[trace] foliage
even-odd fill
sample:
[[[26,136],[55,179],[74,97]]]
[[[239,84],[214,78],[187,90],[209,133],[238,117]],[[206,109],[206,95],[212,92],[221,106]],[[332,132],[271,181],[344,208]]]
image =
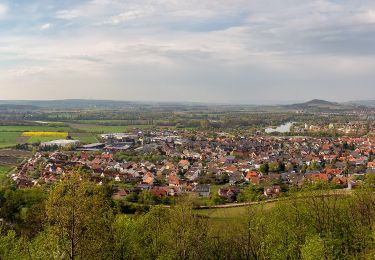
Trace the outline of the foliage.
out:
[[[9,172],[12,168],[13,167],[5,166],[1,166],[0,164],[0,175],[3,174],[5,174]]]
[[[37,233],[42,230],[42,224],[44,212],[43,203],[45,199],[45,193],[42,189],[38,188],[34,188],[25,190],[15,189],[14,190],[12,186],[0,188],[0,218],[4,219],[7,222],[14,223],[15,230],[26,235],[31,236]]]
[[[326,254],[326,251],[323,239],[318,235],[313,235],[315,236],[307,237],[306,241],[301,250],[301,255],[302,259],[307,260],[324,259]]]
[[[0,148],[7,147],[9,147],[15,144],[16,143],[18,138],[20,137],[21,133],[17,132],[0,132]]]
[[[259,171],[264,174],[267,174],[269,171],[269,167],[268,163],[264,163],[266,164],[261,164],[259,168]]]
[[[111,225],[113,217],[109,202],[103,190],[86,181],[81,179],[78,175],[72,175],[60,184],[56,185],[50,193],[46,205],[46,212],[48,223],[47,232],[47,236],[58,238],[54,249],[70,257],[70,259],[78,258],[89,259],[101,259],[109,256],[111,252],[109,248],[105,249],[108,245],[107,241],[110,239]]]
[[[263,199],[263,188],[259,186],[255,185],[250,185],[241,190],[240,194],[237,197],[237,201],[240,202],[258,201]]]
[[[36,136],[39,137],[56,137],[65,138],[69,135],[68,134],[67,132],[25,132],[21,135],[23,136],[32,137]]]
[[[375,195],[371,186],[354,191],[352,195],[311,190],[291,195],[290,199],[268,204],[262,204],[230,209],[193,210],[191,200],[182,200],[168,208],[161,206],[150,206],[148,212],[136,215],[128,216],[122,213],[130,202],[112,203],[105,187],[96,185],[73,173],[50,190],[46,199],[42,195],[43,191],[38,189],[22,190],[15,190],[9,187],[1,189],[1,218],[12,225],[4,225],[0,233],[0,259],[234,259],[371,259],[375,251],[374,237],[375,213]],[[152,195],[145,191],[136,198],[146,202],[153,203]],[[24,232],[37,223],[32,221],[33,217],[43,224],[33,232]],[[255,186],[248,186],[244,192],[259,194],[259,189]],[[39,214],[34,215],[30,214],[38,208],[42,209]]]

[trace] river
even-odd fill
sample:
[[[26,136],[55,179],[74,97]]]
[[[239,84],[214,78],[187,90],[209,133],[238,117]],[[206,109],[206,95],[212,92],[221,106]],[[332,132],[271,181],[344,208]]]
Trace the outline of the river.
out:
[[[290,132],[290,130],[291,126],[296,122],[288,122],[275,128],[271,128],[271,127],[265,129],[265,132],[268,133],[277,132],[281,133],[285,133]]]

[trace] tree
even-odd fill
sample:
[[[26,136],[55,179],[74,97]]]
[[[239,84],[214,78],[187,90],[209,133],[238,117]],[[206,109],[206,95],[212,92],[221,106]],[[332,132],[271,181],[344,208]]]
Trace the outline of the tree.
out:
[[[261,164],[259,169],[261,173],[266,174],[269,172],[269,167],[268,163],[264,163],[266,164]]]
[[[271,172],[279,172],[280,168],[280,167],[279,163],[275,162],[273,162],[269,164],[269,169],[267,169]]]
[[[201,120],[200,123],[200,127],[203,129],[208,129],[210,127],[210,123],[209,120],[205,119],[207,120]]]
[[[211,199],[214,205],[218,205],[223,204],[225,203],[225,199],[220,196],[218,195],[220,194],[214,193]]]
[[[70,259],[77,259],[75,258],[86,259],[105,258],[111,251],[108,247],[111,240],[110,234],[111,224],[113,217],[109,202],[102,188],[80,178],[79,174],[70,175],[52,189],[46,203],[46,213],[49,226],[47,228],[48,235],[52,237],[58,237],[58,241],[55,250],[63,252]]]
[[[113,224],[114,242],[114,255],[113,259],[133,259],[136,257],[137,251],[135,240],[139,235],[136,231],[136,223],[130,218],[125,215],[119,214],[116,218]]]
[[[22,244],[22,241],[16,237],[16,232],[13,230],[8,231],[5,235],[1,235],[2,231],[0,227],[0,259],[24,259],[26,258],[25,249]]]
[[[134,249],[134,257],[140,259],[157,259],[161,253],[166,253],[168,249],[165,245],[168,239],[165,235],[167,225],[171,221],[170,210],[164,208],[160,206],[155,206],[150,209],[150,211],[137,221],[135,229],[135,233],[132,239],[134,239],[136,243]]]
[[[237,201],[241,202],[250,201],[257,201],[261,199],[263,192],[263,188],[259,186],[250,184],[248,187],[247,187],[241,190],[240,194],[237,197]]]
[[[145,190],[141,192],[138,197],[138,201],[143,204],[149,205],[153,205],[158,203],[159,202],[159,198],[149,191]]]
[[[319,166],[318,162],[316,161],[312,161],[309,166],[308,169],[314,171],[314,170],[318,170]]]
[[[201,217],[193,212],[191,205],[177,205],[170,213],[170,218],[162,235],[164,247],[160,259],[206,259],[210,257],[204,257],[207,251],[208,239],[207,232],[208,234],[208,226],[207,219]]]
[[[131,192],[130,194],[125,197],[125,200],[128,202],[137,202],[138,200],[138,194],[134,192]]]
[[[32,236],[39,232],[42,228],[42,222],[44,218],[43,214],[44,210],[43,204],[45,197],[44,190],[40,188],[22,189],[14,189],[10,186],[0,190],[0,218],[2,218],[6,221],[12,223],[14,229],[20,233],[27,236]]]
[[[307,239],[301,250],[302,259],[306,260],[325,259],[325,251],[324,242],[322,238],[318,235],[315,235],[308,238]]]

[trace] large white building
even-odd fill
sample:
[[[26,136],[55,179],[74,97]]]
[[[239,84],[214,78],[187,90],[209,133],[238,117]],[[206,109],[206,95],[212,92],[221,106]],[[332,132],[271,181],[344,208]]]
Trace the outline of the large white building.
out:
[[[70,140],[62,139],[60,140],[55,140],[41,143],[40,146],[43,147],[53,146],[57,145],[59,147],[65,147],[69,145],[72,146],[76,147],[76,146],[80,145],[80,141],[76,140]]]

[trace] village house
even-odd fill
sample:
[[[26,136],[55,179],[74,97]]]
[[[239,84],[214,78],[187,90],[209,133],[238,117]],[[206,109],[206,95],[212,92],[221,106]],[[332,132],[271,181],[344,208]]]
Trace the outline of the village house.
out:
[[[264,190],[264,196],[269,197],[275,197],[281,193],[281,187],[278,185],[273,185],[275,186],[265,187]]]
[[[221,188],[218,191],[218,195],[222,197],[227,200],[227,201],[232,202],[236,201],[237,197],[237,196],[240,192],[240,189],[234,186],[229,186]]]
[[[204,197],[208,197],[212,194],[211,193],[210,185],[204,184],[198,184],[193,190],[194,192],[198,194],[198,196]]]

